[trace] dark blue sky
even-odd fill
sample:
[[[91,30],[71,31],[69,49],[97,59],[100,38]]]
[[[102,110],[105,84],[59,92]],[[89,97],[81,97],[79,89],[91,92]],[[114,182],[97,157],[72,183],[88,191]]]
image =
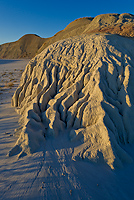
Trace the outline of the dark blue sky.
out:
[[[63,29],[72,21],[78,18],[88,16],[94,17],[100,14],[111,13],[129,13],[134,14],[134,0],[106,0],[77,0],[57,1],[51,0],[47,1],[39,0],[34,1],[30,0],[0,0],[0,44],[8,42],[15,41],[25,34],[32,33],[36,34],[42,37],[48,37],[52,36],[57,32]]]

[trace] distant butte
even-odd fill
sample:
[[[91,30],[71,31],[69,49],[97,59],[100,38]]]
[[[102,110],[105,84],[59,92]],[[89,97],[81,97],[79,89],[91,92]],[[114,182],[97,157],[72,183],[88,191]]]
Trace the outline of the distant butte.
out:
[[[100,32],[114,34],[120,35],[125,37],[129,37],[133,38],[134,36],[134,15],[128,13],[125,13],[121,14],[104,14],[96,16],[95,18],[91,17],[86,17],[78,19],[77,19],[72,22],[64,29],[56,33],[53,37],[47,38],[42,38],[34,34],[29,34],[25,35],[15,42],[8,43],[0,45],[0,58],[12,59],[25,58],[32,58],[36,55],[40,53],[47,47],[51,44],[52,44],[60,40],[79,35],[86,34],[98,33]]]

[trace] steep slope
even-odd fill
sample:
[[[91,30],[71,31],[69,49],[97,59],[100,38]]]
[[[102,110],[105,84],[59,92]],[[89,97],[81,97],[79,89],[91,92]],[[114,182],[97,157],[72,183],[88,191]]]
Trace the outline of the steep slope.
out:
[[[93,19],[94,18],[88,17],[83,17],[85,18],[81,18],[77,19],[72,22],[64,29],[55,34],[55,35],[44,42],[44,43],[38,51],[37,53],[39,53],[51,44],[55,43],[57,41],[71,37],[79,35],[81,35],[85,29],[86,29]]]
[[[33,34],[27,34],[20,38],[18,41],[4,44],[2,45],[0,45],[0,58],[16,59],[17,58],[30,58],[34,57],[37,51],[42,45],[44,43],[46,39],[45,39]]]
[[[99,15],[94,18],[90,17],[81,18],[76,20],[71,23],[63,30],[59,32],[54,36],[48,40],[46,40],[46,41],[38,51],[39,54],[40,52],[51,44],[62,39],[68,38],[70,37],[79,35],[84,34],[88,34],[101,32],[106,33],[117,34],[123,36],[130,37],[134,37],[134,15],[128,13],[124,13],[122,14],[105,14]]]
[[[95,18],[91,17],[85,17],[77,19],[72,22],[64,29],[55,34],[53,37],[47,38],[41,38],[38,36],[33,34],[29,34],[24,36],[17,41],[1,45],[0,46],[0,58],[31,58],[40,53],[47,47],[52,44],[60,40],[75,36],[81,35],[84,34],[89,34],[101,32],[106,33],[117,34],[122,36],[134,38],[134,15],[128,13],[124,13],[122,14],[104,14],[96,16]]]
[[[90,18],[86,17],[85,18],[81,18],[76,20],[72,22],[63,30],[62,30],[54,35],[53,37],[49,38],[42,38],[38,36],[33,34],[29,34],[25,35],[18,40],[19,41],[4,44],[0,45],[0,57],[1,59],[6,58],[10,59],[25,58],[32,58],[43,50],[48,46],[53,43],[62,39],[68,38],[73,36],[80,35],[87,27],[92,20],[94,18]]]
[[[75,37],[57,42],[51,45],[29,62],[22,76],[20,84],[12,99],[12,104],[22,116],[20,120],[21,128],[15,132],[19,137],[13,149],[9,152],[9,156],[19,153],[19,157],[36,151],[42,143],[53,137],[63,134],[67,134],[71,141],[79,141],[79,144],[74,142],[74,149],[72,159],[77,160],[79,158],[96,162],[105,162],[112,168],[118,166],[122,166],[122,163],[132,161],[131,157],[120,147],[126,144],[134,142],[134,125],[133,121],[134,115],[134,95],[133,91],[134,79],[134,59],[133,55],[134,49],[134,41],[130,39],[115,35],[103,34],[93,34],[89,36],[85,35]]]
[[[96,16],[85,30],[83,33],[91,33],[102,32],[106,33],[117,34],[123,36],[130,37],[134,37],[134,15],[128,13],[125,13],[121,14],[104,14]]]

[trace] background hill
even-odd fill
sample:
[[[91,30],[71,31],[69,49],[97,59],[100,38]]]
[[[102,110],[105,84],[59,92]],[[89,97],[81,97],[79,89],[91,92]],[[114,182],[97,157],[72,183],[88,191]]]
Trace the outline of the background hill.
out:
[[[85,34],[89,34],[101,32],[106,33],[117,34],[122,36],[134,38],[134,15],[128,13],[124,13],[122,14],[105,14],[99,15],[94,18],[90,17],[86,17],[78,19],[77,19],[72,22],[64,29],[56,33],[53,37],[47,38],[42,38],[36,35],[32,34],[25,35],[17,41],[0,45],[0,58],[31,58],[38,54],[39,53],[51,44],[52,44],[60,40],[79,35]]]
[[[12,59],[21,58],[30,58],[34,57],[37,51],[42,45],[45,41],[46,39],[40,37],[34,34],[27,34],[20,38],[18,41],[4,44],[2,45],[0,45],[0,58],[8,58]]]
[[[134,37],[134,15],[126,13],[122,14],[105,14],[99,15],[94,18],[88,17],[78,19],[72,22],[63,30],[59,32],[51,38],[50,39],[45,41],[45,42],[38,51],[38,53],[39,53],[48,46],[53,43],[62,39],[63,39],[79,35],[84,34],[88,34],[101,32],[106,33],[116,34],[127,37]]]
[[[45,41],[44,43],[38,51],[37,53],[39,53],[51,44],[53,44],[53,43],[58,41],[64,39],[75,36],[80,35],[82,34],[84,30],[86,30],[93,19],[94,18],[85,17],[83,18],[77,19],[69,24],[64,30],[60,31],[57,33],[52,37]]]
[[[85,30],[83,33],[91,33],[102,32],[107,33],[116,34],[127,37],[134,37],[134,15],[127,13],[123,13],[125,14],[104,14],[96,16]]]

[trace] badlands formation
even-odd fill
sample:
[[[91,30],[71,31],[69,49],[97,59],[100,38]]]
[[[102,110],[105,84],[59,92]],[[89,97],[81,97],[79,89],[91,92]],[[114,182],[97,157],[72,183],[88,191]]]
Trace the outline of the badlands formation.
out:
[[[105,163],[113,169],[116,167],[121,167],[125,162],[128,163],[132,162],[132,157],[123,149],[123,145],[134,142],[134,94],[133,90],[134,82],[134,40],[117,35],[104,33],[95,33],[91,34],[85,34],[61,40],[52,44],[46,48],[39,54],[30,61],[22,75],[20,84],[12,99],[12,106],[16,107],[17,112],[21,114],[20,123],[20,128],[15,131],[18,139],[15,145],[9,153],[9,157],[16,154],[20,157],[35,152],[42,144],[46,145],[47,141],[51,139],[62,135],[67,134],[71,144],[74,144],[74,150],[72,156],[73,161],[78,159],[95,162]]]
[[[47,39],[39,37],[38,35],[32,34],[26,34],[17,41],[9,43],[7,43],[0,45],[0,58],[3,59],[15,59],[26,58],[30,58],[34,57],[37,51],[42,45],[45,41]]]
[[[69,38],[70,37],[76,36],[84,34],[99,33],[99,32],[106,33],[116,34],[127,37],[134,37],[134,15],[128,13],[125,13],[121,14],[104,14],[96,16],[95,18],[91,17],[86,17],[78,19],[75,20],[68,25],[62,30],[56,33],[53,37],[47,38],[42,38],[34,34],[29,34],[25,35],[15,42],[8,43],[1,45],[0,46],[0,58],[14,59],[21,58],[32,58],[36,55],[40,53],[46,48],[50,45],[60,40]]]

